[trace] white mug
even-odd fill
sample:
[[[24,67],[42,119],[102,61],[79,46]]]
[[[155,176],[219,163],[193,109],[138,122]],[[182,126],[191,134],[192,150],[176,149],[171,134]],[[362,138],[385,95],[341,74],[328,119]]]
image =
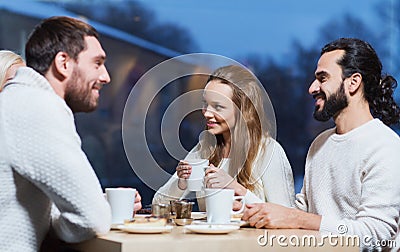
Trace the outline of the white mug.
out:
[[[112,218],[112,224],[120,224],[124,223],[124,220],[132,219],[134,212],[134,204],[136,193],[136,189],[130,188],[106,188],[105,191],[107,200],[111,208]]]
[[[184,160],[192,167],[192,171],[190,177],[189,176],[187,183],[188,181],[187,189],[190,191],[200,191],[203,189],[204,185],[205,168],[207,168],[209,164],[209,160],[207,159],[191,159],[187,160]]]
[[[210,188],[206,188],[205,191],[206,202],[207,222],[210,223],[219,223],[221,224],[230,223],[231,219],[231,214],[235,214],[242,213],[245,207],[245,203],[244,196],[234,196],[234,190],[232,189]],[[242,205],[241,209],[237,211],[232,211],[234,200],[238,200],[236,199],[241,199]]]

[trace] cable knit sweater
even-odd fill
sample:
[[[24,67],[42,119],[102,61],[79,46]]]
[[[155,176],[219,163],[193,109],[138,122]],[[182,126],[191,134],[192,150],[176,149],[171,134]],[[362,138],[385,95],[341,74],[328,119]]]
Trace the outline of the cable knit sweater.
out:
[[[256,178],[258,178],[257,184],[260,189],[253,192],[248,189],[245,198],[245,202],[250,203],[271,202],[290,207],[294,206],[294,187],[292,169],[284,151],[280,144],[272,138],[263,139],[266,151],[262,152],[260,150],[253,165],[252,175]],[[178,186],[178,177],[176,171],[173,176],[167,181],[167,183],[158,190],[153,198],[153,203],[169,203],[170,200],[175,200],[184,197],[189,194],[189,190],[181,190]],[[195,193],[198,201],[200,211],[205,211],[204,191]],[[187,156],[185,159],[193,159],[200,158],[199,154],[195,152],[196,146]],[[227,171],[229,166],[229,161],[225,160],[220,168]]]
[[[0,94],[0,205],[1,209],[0,220],[0,251],[38,251],[43,240],[50,227],[63,240],[69,242],[77,242],[90,238],[99,233],[105,233],[110,229],[111,215],[109,205],[105,200],[98,180],[91,166],[81,148],[81,143],[74,124],[73,114],[63,99],[58,96],[44,77],[29,68],[24,67],[19,69],[16,76]]]
[[[400,137],[378,119],[374,119],[347,133],[339,135],[335,133],[335,128],[326,131],[319,135],[310,147],[306,162],[304,183],[301,193],[297,195],[296,205],[302,210],[321,215],[322,219],[319,230],[335,233],[347,231],[348,235],[358,235],[361,239],[360,244],[367,235],[373,240],[367,242],[372,244],[379,240],[392,240],[398,228],[397,222],[399,218],[400,208]],[[368,250],[374,250],[367,244],[361,244]]]

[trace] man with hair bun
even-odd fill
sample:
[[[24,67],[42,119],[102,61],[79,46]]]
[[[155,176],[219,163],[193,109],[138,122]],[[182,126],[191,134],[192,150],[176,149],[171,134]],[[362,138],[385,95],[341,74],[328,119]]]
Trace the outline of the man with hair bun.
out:
[[[326,121],[333,117],[336,126],[321,133],[313,142],[307,155],[303,188],[296,198],[297,209],[285,207],[270,203],[250,204],[242,219],[249,221],[252,226],[272,228],[298,228],[318,230],[336,234],[359,235],[362,250],[378,251],[388,249],[378,246],[380,241],[393,240],[399,228],[400,198],[400,138],[388,125],[399,124],[400,110],[393,98],[393,91],[397,84],[396,80],[390,75],[382,75],[382,65],[374,49],[367,42],[352,38],[341,38],[326,45],[322,50],[315,74],[315,79],[310,86],[309,92],[315,99],[314,118],[320,121]]]

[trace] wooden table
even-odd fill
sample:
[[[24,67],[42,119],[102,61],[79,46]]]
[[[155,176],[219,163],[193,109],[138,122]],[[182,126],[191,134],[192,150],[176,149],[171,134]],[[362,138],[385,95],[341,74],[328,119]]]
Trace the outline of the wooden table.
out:
[[[146,251],[151,252],[155,251],[194,252],[200,252],[227,251],[231,252],[238,251],[312,251],[359,251],[359,248],[351,242],[347,243],[353,246],[347,246],[342,240],[342,247],[338,237],[337,244],[330,243],[328,238],[324,240],[324,245],[313,245],[309,246],[306,239],[306,245],[302,246],[300,241],[297,245],[296,240],[312,236],[318,237],[318,243],[321,243],[321,235],[318,231],[286,229],[271,230],[250,228],[243,228],[228,234],[196,234],[182,227],[175,226],[171,232],[159,234],[131,234],[116,230],[112,230],[107,234],[79,244],[64,244],[66,248],[72,249],[85,252],[131,252]],[[269,242],[262,247],[260,244],[266,243],[265,234]],[[277,241],[281,238],[281,244]]]

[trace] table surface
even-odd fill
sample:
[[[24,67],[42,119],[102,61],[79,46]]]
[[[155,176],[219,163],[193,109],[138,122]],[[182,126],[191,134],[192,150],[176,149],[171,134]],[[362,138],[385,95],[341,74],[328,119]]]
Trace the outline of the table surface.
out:
[[[227,234],[197,234],[181,226],[174,226],[171,232],[156,234],[136,234],[128,233],[118,230],[112,230],[107,234],[79,244],[64,244],[67,248],[85,252],[90,252],[94,251],[99,252],[105,251],[109,252],[148,251],[172,251],[176,252],[185,251],[196,252],[231,251],[293,251],[360,251],[356,243],[351,240],[349,241],[341,237],[325,238],[317,231],[294,229],[258,229],[247,227],[243,227],[237,230]],[[317,237],[316,244],[310,237]]]

